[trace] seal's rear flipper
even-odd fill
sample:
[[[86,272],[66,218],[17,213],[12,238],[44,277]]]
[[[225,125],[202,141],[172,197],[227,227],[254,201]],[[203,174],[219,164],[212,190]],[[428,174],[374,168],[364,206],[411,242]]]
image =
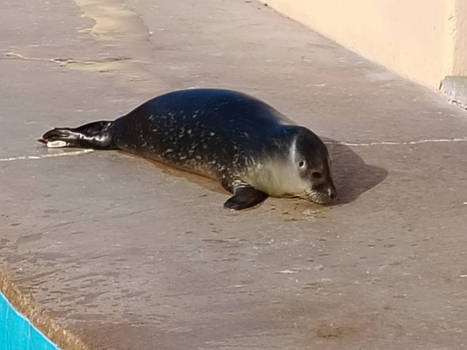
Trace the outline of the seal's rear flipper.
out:
[[[55,128],[47,132],[37,141],[44,143],[49,147],[77,147],[84,148],[107,149],[111,149],[115,148],[113,144],[111,135],[108,128],[112,125],[112,121],[99,121],[86,124],[77,128]]]
[[[250,186],[246,185],[247,186],[241,185],[243,186],[235,188],[234,192],[234,196],[228,199],[224,204],[224,208],[239,210],[248,208],[256,205],[264,201],[268,196],[267,194],[261,191],[257,190]]]

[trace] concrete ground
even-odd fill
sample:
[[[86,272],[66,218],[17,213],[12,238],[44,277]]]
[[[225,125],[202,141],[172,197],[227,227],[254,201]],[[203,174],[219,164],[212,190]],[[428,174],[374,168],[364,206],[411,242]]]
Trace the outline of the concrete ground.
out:
[[[91,349],[458,349],[467,347],[467,112],[448,104],[442,96],[407,81],[345,49],[253,0],[75,0],[3,0],[0,5],[0,192],[0,268],[23,296],[33,296],[30,314],[40,323],[41,316],[48,319],[41,328],[65,349],[83,348],[73,334]],[[324,207],[296,199],[269,199],[256,209],[238,213],[221,208],[227,196],[217,184],[118,152],[83,152],[71,149],[48,150],[34,141],[52,126],[75,126],[92,120],[113,119],[154,96],[170,90],[195,86],[234,88],[262,98],[299,123],[312,129],[328,141],[334,159],[333,168],[340,198],[336,206]],[[59,337],[47,324],[67,330],[66,337]]]

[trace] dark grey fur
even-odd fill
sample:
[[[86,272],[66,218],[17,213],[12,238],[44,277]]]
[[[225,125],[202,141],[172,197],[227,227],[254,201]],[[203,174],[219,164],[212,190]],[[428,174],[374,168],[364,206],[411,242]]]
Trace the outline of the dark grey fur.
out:
[[[290,160],[293,143],[300,154],[296,161],[296,168],[289,171],[298,171],[299,176],[310,183],[310,190],[305,197],[317,202],[324,203],[328,202],[336,195],[330,172],[327,149],[320,139],[308,129],[291,124],[277,111],[263,102],[239,92],[215,89],[192,89],[168,93],[150,100],[115,121],[102,121],[90,123],[77,128],[56,128],[44,134],[41,141],[47,143],[55,141],[64,141],[68,147],[88,147],[100,149],[117,149],[136,154],[219,180],[223,187],[234,194],[224,205],[229,208],[242,209],[255,205],[264,200],[269,195],[274,195],[274,191],[264,191],[269,185],[255,187],[246,179],[256,176],[266,164],[273,164],[267,173],[258,175],[266,178],[288,173],[281,171],[274,175],[274,166],[295,166]],[[284,193],[284,195],[303,196],[296,193]],[[306,163],[306,170],[301,164]]]

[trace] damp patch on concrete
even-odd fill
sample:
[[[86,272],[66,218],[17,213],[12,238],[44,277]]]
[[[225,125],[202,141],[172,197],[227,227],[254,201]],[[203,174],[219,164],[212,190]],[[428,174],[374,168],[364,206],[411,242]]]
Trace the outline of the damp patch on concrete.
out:
[[[133,11],[120,2],[113,0],[98,1],[94,0],[75,0],[76,5],[83,11],[83,16],[94,20],[94,25],[86,30],[92,34],[97,40],[112,41],[129,40],[129,35],[132,36],[131,40],[145,39],[148,35],[148,29],[134,11]]]

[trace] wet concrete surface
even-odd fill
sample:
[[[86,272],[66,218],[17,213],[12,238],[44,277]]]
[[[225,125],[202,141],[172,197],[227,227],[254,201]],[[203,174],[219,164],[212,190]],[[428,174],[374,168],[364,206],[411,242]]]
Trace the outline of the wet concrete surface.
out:
[[[467,156],[467,112],[448,104],[442,96],[414,84],[346,50],[306,28],[253,1],[210,0],[202,1],[93,0],[9,1],[1,2],[0,71],[0,226],[0,267],[23,294],[29,294],[65,329],[79,336],[92,349],[459,349],[467,346]],[[76,126],[89,121],[115,118],[148,99],[163,92],[196,86],[238,89],[264,99],[292,119],[314,130],[328,142],[334,159],[333,166],[340,199],[336,206],[324,207],[296,199],[269,199],[256,209],[233,213],[221,208],[228,195],[215,183],[115,151],[78,153],[74,150],[46,149],[34,141],[52,126]]]

